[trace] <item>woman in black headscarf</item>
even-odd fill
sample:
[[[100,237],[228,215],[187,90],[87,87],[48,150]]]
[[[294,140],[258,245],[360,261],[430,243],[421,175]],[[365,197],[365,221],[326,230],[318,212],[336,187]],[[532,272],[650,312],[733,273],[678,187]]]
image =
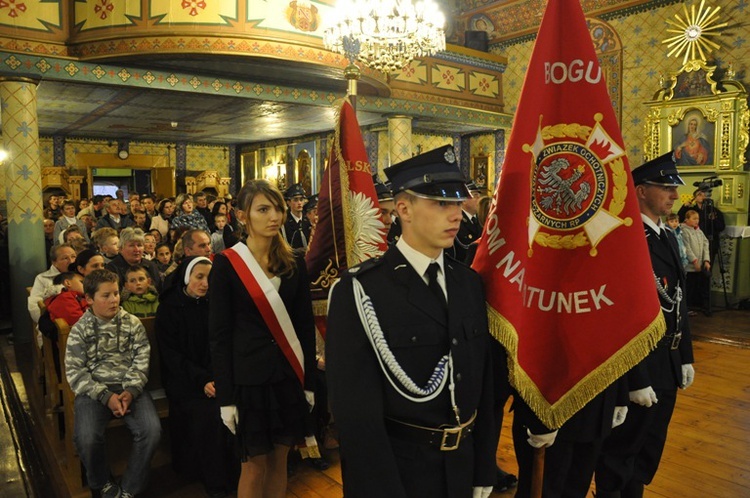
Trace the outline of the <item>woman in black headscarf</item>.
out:
[[[228,443],[227,433],[222,424],[219,407],[215,397],[214,377],[211,365],[208,335],[208,277],[212,267],[211,261],[205,257],[189,257],[184,259],[177,269],[171,286],[162,292],[156,318],[156,328],[161,358],[162,373],[170,409],[169,418],[173,464],[177,471],[189,477],[201,477],[209,496],[215,497],[226,496],[227,490],[236,487],[236,472],[231,471],[238,466]]]

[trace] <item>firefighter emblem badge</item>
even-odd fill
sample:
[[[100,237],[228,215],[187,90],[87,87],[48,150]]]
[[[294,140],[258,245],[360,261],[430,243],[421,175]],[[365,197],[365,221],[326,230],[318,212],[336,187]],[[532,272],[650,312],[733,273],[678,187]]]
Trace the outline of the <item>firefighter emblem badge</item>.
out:
[[[597,113],[594,117],[594,126],[565,123],[539,128],[534,144],[524,144],[523,151],[532,154],[531,203],[531,215],[529,219],[529,255],[533,255],[533,244],[556,249],[574,249],[590,245],[589,255],[596,256],[598,244],[610,233],[621,225],[629,226],[633,221],[628,217],[621,219],[618,215],[623,211],[627,189],[627,174],[623,159],[625,152],[609,135],[601,125],[602,115]]]

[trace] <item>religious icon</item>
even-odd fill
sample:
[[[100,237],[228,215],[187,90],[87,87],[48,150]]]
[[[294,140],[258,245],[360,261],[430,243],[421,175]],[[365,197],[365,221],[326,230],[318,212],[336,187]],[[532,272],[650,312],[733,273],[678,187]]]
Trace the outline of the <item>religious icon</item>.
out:
[[[680,166],[700,166],[713,164],[713,145],[715,133],[715,125],[706,121],[699,110],[690,110],[685,116],[682,121],[672,128],[672,141],[676,164]]]

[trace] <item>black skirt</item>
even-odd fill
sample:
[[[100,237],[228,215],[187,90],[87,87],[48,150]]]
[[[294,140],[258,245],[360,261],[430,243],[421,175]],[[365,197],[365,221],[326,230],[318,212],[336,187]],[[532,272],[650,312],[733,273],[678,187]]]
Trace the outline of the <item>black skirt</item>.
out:
[[[276,445],[291,446],[304,439],[306,431],[305,425],[308,409],[303,390],[296,378],[287,378],[278,382],[255,386],[236,386],[235,391],[239,419],[236,439],[238,455],[243,462],[250,457],[270,453]]]

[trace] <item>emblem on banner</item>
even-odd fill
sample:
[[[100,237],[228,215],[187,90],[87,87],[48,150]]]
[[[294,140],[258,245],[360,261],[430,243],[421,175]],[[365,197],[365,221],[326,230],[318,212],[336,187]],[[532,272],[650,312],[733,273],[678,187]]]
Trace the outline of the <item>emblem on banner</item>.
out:
[[[609,135],[601,124],[602,114],[596,113],[594,117],[594,127],[573,123],[563,123],[539,128],[535,142],[523,146],[524,152],[532,153],[531,206],[531,215],[529,219],[529,255],[533,255],[533,244],[556,249],[573,249],[591,245],[590,256],[597,256],[597,245],[610,233],[621,225],[630,226],[632,220],[628,217],[622,219],[618,216],[623,211],[627,190],[627,174],[623,159],[625,152]]]

